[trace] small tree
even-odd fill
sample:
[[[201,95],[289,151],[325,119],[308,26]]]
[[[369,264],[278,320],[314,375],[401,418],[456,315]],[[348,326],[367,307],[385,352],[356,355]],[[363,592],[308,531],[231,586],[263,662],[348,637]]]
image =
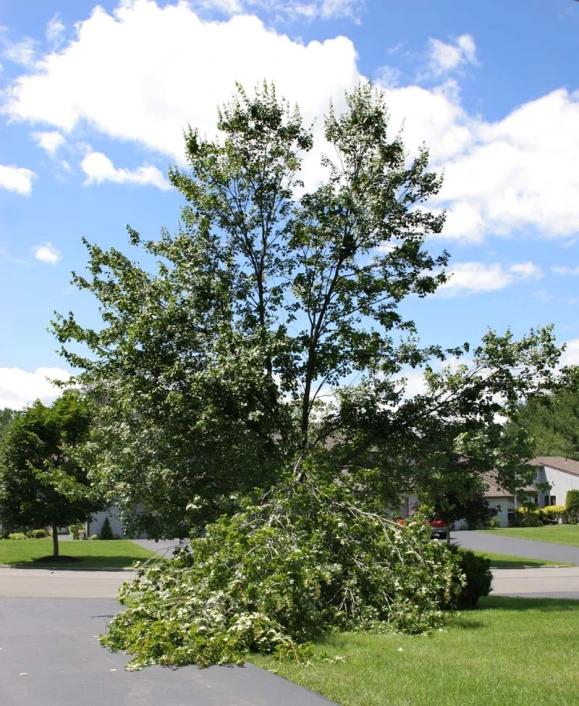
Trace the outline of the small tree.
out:
[[[100,540],[113,540],[113,534],[109,519],[110,518],[106,517],[102,526],[100,534]]]
[[[9,527],[30,527],[48,525],[52,527],[54,557],[59,557],[58,527],[84,522],[89,515],[100,508],[101,504],[94,496],[84,470],[74,458],[74,448],[86,438],[90,425],[90,414],[80,392],[66,391],[50,408],[37,401],[14,420],[4,442],[0,459],[0,517],[3,524]]]
[[[566,497],[566,509],[568,517],[568,521],[573,524],[577,523],[579,519],[579,490],[568,490]]]
[[[474,489],[471,495],[465,495],[453,490],[438,498],[434,505],[435,512],[440,518],[444,520],[450,529],[458,520],[465,520],[469,527],[473,527],[488,526],[490,522],[497,514],[498,510],[492,507],[484,495],[483,491],[479,489]],[[450,531],[447,536],[447,543],[450,543]]]

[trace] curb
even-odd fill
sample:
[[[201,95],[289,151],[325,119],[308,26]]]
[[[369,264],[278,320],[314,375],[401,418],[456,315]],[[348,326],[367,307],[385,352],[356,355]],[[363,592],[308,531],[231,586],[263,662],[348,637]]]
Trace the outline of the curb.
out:
[[[521,565],[509,567],[508,566],[502,567],[491,567],[491,572],[498,571],[502,571],[525,570],[529,569],[538,570],[558,569],[565,568],[573,568],[578,565],[572,564],[561,564],[559,565],[549,565],[539,566],[527,565],[521,566]]]

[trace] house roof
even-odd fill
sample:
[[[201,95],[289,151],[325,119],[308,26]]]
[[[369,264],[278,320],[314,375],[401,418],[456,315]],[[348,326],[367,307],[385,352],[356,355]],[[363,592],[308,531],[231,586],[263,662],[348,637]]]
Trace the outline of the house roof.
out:
[[[512,492],[503,488],[498,484],[496,472],[491,472],[483,474],[483,479],[487,485],[487,489],[483,495],[487,498],[513,498],[515,494]],[[537,489],[530,485],[520,489],[520,491],[535,492]]]
[[[528,461],[529,465],[540,467],[547,467],[574,475],[579,477],[579,461],[577,461],[560,456],[540,456]],[[482,475],[488,487],[485,493],[485,498],[510,498],[514,496],[512,492],[504,489],[498,485],[495,471]],[[531,485],[521,489],[528,492],[537,490]]]
[[[572,475],[579,476],[579,462],[571,459],[560,456],[541,456],[533,459],[528,464],[541,467],[548,467],[568,473]]]
[[[488,487],[484,494],[486,498],[504,498],[513,497],[513,493],[502,488],[497,484],[496,475],[489,473],[483,475],[484,480]]]

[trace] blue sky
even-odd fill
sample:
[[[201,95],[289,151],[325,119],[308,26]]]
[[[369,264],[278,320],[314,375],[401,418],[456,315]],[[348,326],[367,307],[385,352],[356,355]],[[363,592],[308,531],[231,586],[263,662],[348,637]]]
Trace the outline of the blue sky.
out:
[[[82,322],[96,322],[95,302],[69,287],[70,270],[81,271],[87,259],[80,238],[126,249],[126,222],[149,237],[176,225],[181,200],[164,179],[168,165],[182,161],[181,129],[189,123],[212,135],[216,106],[229,98],[236,79],[250,88],[264,78],[275,80],[279,91],[299,104],[306,121],[322,115],[329,99],[342,106],[344,93],[366,77],[385,89],[395,131],[404,123],[404,137],[410,153],[426,140],[435,168],[445,170],[445,186],[433,208],[449,210],[444,236],[429,244],[434,250],[447,248],[452,256],[450,285],[430,300],[407,303],[424,341],[451,345],[478,340],[488,327],[523,333],[532,326],[555,322],[558,339],[569,344],[566,361],[579,363],[579,80],[577,54],[579,43],[579,3],[572,0],[490,0],[474,3],[457,0],[416,0],[412,4],[381,0],[204,0],[182,3],[148,0],[104,1],[99,6],[85,0],[3,0],[0,15],[0,406],[20,407],[38,396],[48,401],[53,393],[45,375],[67,376],[48,327],[53,311],[74,311]],[[316,182],[316,163],[305,164],[305,179]]]

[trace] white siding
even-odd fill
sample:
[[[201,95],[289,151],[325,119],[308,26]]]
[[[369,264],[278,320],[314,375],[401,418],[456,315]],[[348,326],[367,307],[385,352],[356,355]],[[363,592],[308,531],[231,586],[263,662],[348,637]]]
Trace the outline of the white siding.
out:
[[[492,508],[498,508],[498,513],[495,517],[500,520],[500,527],[508,527],[508,509],[514,507],[513,501],[508,498],[486,498]],[[457,530],[466,530],[468,527],[466,520],[462,519],[455,522],[454,529]]]
[[[509,508],[513,508],[514,504],[512,500],[508,498],[488,498],[489,505],[494,508],[498,508],[498,513],[495,517],[500,520],[500,527],[508,527],[508,512]]]
[[[551,489],[546,495],[555,496],[557,505],[565,505],[567,490],[579,490],[579,477],[562,471],[545,466],[544,473],[540,473],[540,478],[539,482],[547,482],[551,484]]]
[[[123,527],[118,517],[118,509],[113,506],[107,511],[96,513],[92,518],[89,529],[89,536],[96,534],[100,536],[101,530],[106,518],[108,517],[113,535],[121,537],[124,535]]]

